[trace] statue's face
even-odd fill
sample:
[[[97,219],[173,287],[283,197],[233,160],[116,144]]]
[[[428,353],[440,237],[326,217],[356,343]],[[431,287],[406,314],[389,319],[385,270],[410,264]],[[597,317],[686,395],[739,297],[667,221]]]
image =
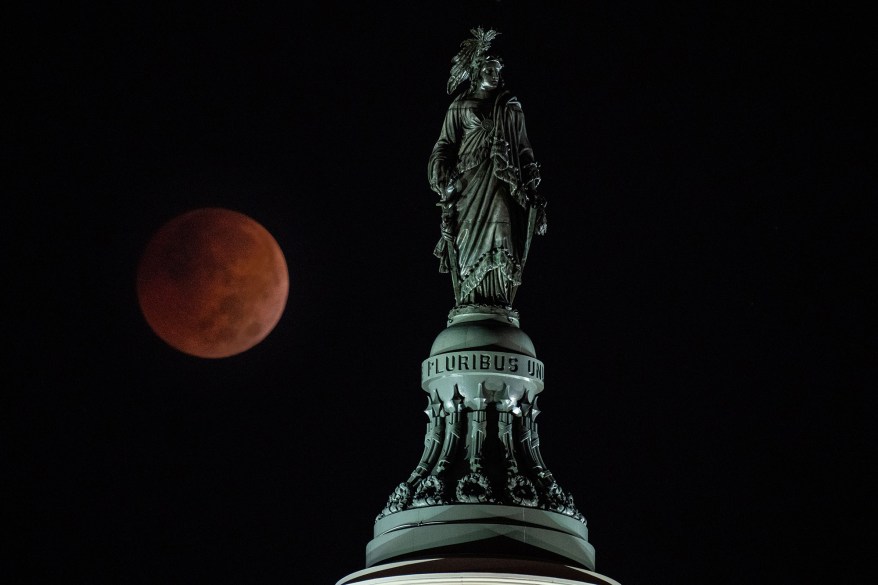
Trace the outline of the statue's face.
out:
[[[500,80],[500,72],[503,66],[497,61],[486,61],[481,67],[479,75],[479,87],[484,90],[492,90],[498,87]]]

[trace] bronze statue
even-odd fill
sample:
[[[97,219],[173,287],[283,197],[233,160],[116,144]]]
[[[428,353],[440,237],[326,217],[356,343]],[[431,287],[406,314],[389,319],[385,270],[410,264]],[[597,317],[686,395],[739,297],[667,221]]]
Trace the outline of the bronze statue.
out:
[[[450,272],[457,306],[484,305],[511,310],[511,304],[519,285],[533,234],[546,234],[545,200],[535,192],[540,182],[540,171],[527,136],[522,108],[517,98],[504,88],[501,58],[486,53],[498,32],[480,27],[471,30],[473,37],[462,42],[460,51],[453,59],[447,90],[450,96],[464,80],[469,82],[467,89],[456,96],[449,107],[438,139],[429,158],[428,175],[430,186],[439,196],[442,210],[441,238],[433,253],[440,258],[440,272]]]

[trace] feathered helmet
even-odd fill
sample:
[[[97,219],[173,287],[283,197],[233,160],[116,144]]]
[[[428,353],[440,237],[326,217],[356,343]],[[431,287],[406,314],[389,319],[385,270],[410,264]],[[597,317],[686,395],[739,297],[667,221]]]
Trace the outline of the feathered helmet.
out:
[[[469,30],[474,37],[462,41],[460,51],[453,57],[450,75],[447,85],[447,94],[452,94],[463,81],[473,78],[477,73],[480,66],[486,59],[486,53],[490,47],[491,43],[499,33],[493,29],[484,30],[480,27]]]

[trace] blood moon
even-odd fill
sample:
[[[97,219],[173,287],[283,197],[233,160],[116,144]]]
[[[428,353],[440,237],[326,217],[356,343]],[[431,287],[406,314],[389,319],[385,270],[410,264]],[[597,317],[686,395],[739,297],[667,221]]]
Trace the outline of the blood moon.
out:
[[[284,255],[274,238],[262,225],[242,213],[220,208],[203,208],[190,211],[171,219],[157,231],[148,243],[138,266],[136,284],[139,305],[148,324],[159,337],[171,346],[190,355],[206,358],[223,358],[244,352],[262,341],[276,326],[286,306],[289,287],[289,277]]]

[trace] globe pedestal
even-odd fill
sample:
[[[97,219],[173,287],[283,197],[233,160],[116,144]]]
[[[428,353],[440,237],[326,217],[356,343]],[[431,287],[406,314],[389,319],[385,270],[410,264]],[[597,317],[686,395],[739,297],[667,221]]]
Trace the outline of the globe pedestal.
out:
[[[505,559],[503,566],[523,560],[574,567],[580,577],[595,567],[594,549],[589,543],[585,519],[577,509],[570,494],[560,486],[542,458],[536,421],[538,396],[544,389],[545,369],[529,336],[520,328],[517,313],[458,308],[449,315],[448,326],[438,334],[421,368],[421,388],[427,395],[427,422],[422,456],[406,480],[398,485],[375,521],[373,540],[367,546],[366,557],[369,579],[386,578],[380,567],[416,559],[433,558],[431,567],[459,567],[461,557],[473,562],[480,557]],[[435,582],[421,573],[419,582]],[[415,568],[409,562],[397,566]],[[583,582],[610,583],[606,580]]]

